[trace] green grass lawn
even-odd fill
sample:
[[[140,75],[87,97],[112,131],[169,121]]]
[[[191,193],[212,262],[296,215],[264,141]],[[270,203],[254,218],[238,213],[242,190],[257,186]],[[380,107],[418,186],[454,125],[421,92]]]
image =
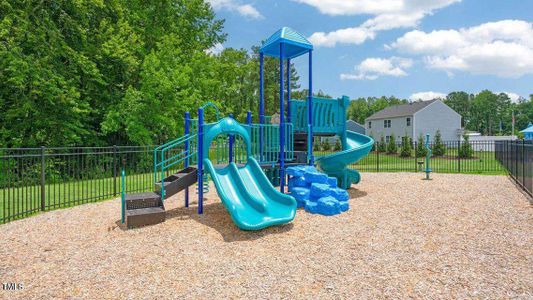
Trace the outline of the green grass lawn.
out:
[[[503,175],[507,174],[502,165],[495,159],[494,152],[485,152],[477,151],[473,153],[473,158],[467,159],[457,159],[457,151],[449,149],[445,157],[432,157],[430,161],[430,168],[433,172],[442,173],[458,173],[471,174],[494,175]],[[371,152],[369,155],[357,163],[349,166],[360,171],[379,172],[414,172],[420,169],[425,170],[425,164],[420,165],[416,162],[425,162],[425,157],[416,158],[412,157],[403,158],[398,155],[391,155],[383,153]],[[315,156],[326,155],[333,152],[316,151]]]
[[[80,204],[105,200],[120,196],[121,185],[120,178],[105,177],[98,179],[73,180],[60,183],[53,183],[45,185],[45,202],[46,210],[50,210],[69,207]],[[461,173],[470,174],[495,175],[505,175],[506,171],[494,157],[494,152],[474,152],[474,158],[457,160],[457,153],[450,148],[448,152],[449,157],[431,157],[430,166],[434,173],[458,173],[460,167]],[[41,191],[39,185],[27,185],[23,187],[15,187],[7,189],[0,189],[0,223],[10,215],[9,220],[22,218],[41,211]],[[425,158],[403,158],[396,155],[390,155],[382,153],[373,152],[358,163],[349,166],[363,172],[413,172],[420,168],[425,169],[424,165],[418,166],[417,162],[424,162]],[[127,175],[126,184],[126,190],[130,192],[138,192],[151,191],[153,187],[153,172],[146,173],[132,174]],[[333,152],[315,151],[316,157]],[[209,156],[216,157],[212,149]]]
[[[60,208],[64,208],[85,203],[94,202],[110,199],[120,196],[121,186],[121,181],[119,176],[116,180],[111,177],[97,179],[75,180],[59,183],[45,185],[45,204],[46,210],[52,210]],[[11,216],[11,220],[22,218],[40,211],[41,207],[41,192],[40,185],[28,185],[28,186],[0,189],[0,224],[4,218]],[[153,173],[140,173],[126,176],[126,190],[132,192],[138,192],[151,191],[153,188]]]

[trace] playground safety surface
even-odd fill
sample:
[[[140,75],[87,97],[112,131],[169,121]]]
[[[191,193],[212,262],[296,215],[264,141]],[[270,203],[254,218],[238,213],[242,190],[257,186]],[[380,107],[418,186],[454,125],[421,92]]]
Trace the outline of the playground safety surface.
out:
[[[0,226],[0,282],[23,283],[23,289],[16,291],[0,291],[0,298],[83,298],[90,299],[241,298],[264,299],[295,298],[496,298],[533,297],[533,211],[527,198],[504,176],[485,176],[433,174],[431,181],[422,181],[423,174],[401,173],[362,173],[362,182],[350,190],[350,211],[331,217],[310,214],[300,209],[293,223],[256,232],[238,231],[213,190],[207,194],[204,215],[197,216],[195,203],[189,208],[183,208],[183,192],[166,201],[167,221],[159,225],[133,230],[124,230],[119,226],[120,204],[119,199],[50,212]]]

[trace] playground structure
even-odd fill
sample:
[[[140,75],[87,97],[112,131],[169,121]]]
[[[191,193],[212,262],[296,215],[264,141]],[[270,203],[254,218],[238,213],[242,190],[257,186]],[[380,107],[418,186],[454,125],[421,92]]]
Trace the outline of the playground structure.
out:
[[[257,230],[270,226],[293,221],[298,202],[292,196],[285,194],[288,167],[305,165],[312,166],[316,164],[321,171],[341,188],[346,190],[353,183],[359,183],[360,173],[346,167],[358,161],[369,153],[374,142],[370,137],[346,130],[346,110],[350,99],[345,96],[338,99],[317,98],[312,96],[312,56],[313,46],[299,33],[285,26],[272,35],[260,49],[259,123],[253,123],[251,111],[247,115],[246,121],[243,125],[230,116],[222,117],[214,104],[208,103],[199,108],[197,119],[192,119],[189,112],[185,114],[185,135],[158,147],[154,151],[154,192],[127,195],[122,193],[122,221],[128,228],[155,224],[165,220],[164,200],[181,191],[185,191],[185,207],[189,206],[189,187],[196,184],[198,199],[198,213],[203,214],[203,194],[209,191],[208,174],[212,179],[222,202],[237,226],[245,230]],[[265,115],[263,73],[265,55],[278,58],[280,71],[279,88],[279,124],[271,124],[269,116]],[[309,61],[309,96],[306,100],[291,99],[290,76],[288,71],[285,86],[284,67],[290,68],[291,59],[308,53]],[[336,153],[315,158],[313,151],[313,136],[338,136],[343,149]],[[209,123],[205,122],[207,108],[214,109],[216,121]],[[185,168],[176,172],[172,168],[182,164]],[[344,206],[336,210],[346,210],[348,206]],[[279,185],[279,191],[274,188]],[[284,86],[290,87],[285,91]]]

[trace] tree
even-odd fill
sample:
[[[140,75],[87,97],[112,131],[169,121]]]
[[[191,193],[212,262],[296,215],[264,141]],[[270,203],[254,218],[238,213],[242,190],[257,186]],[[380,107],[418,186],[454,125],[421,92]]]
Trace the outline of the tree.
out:
[[[472,108],[472,102],[471,100],[474,96],[462,91],[458,91],[449,93],[444,101],[444,103],[454,110],[462,116],[462,126],[465,127],[469,122],[471,118]]]
[[[390,154],[397,154],[398,150],[398,147],[397,147],[394,134],[392,133],[390,137],[389,141],[387,145],[387,153]]]
[[[0,99],[2,99],[1,142],[3,146],[26,146],[53,145],[57,146],[141,143],[152,143],[180,133],[183,127],[182,112],[195,100],[211,96],[213,84],[208,81],[213,78],[217,81],[212,65],[205,50],[226,39],[222,31],[223,21],[217,20],[209,4],[201,0],[178,0],[162,2],[138,1],[100,1],[96,0],[43,2],[34,0],[26,1],[7,0],[1,3],[0,42]]]
[[[367,118],[376,112],[381,110],[389,106],[408,103],[407,99],[400,99],[393,96],[388,97],[384,96],[378,98],[374,97],[362,98],[358,98],[351,101],[349,106],[347,110],[347,118],[355,121],[359,123],[364,124],[366,119]]]
[[[473,150],[469,142],[469,137],[468,135],[464,135],[463,137],[464,141],[462,142],[460,147],[459,150],[459,157],[464,158],[472,158],[473,156]]]
[[[400,156],[403,157],[411,157],[413,148],[412,145],[411,139],[406,135],[402,137],[401,147],[400,152]]]
[[[432,153],[435,156],[441,156],[445,155],[446,151],[446,145],[443,143],[440,131],[438,129],[435,135],[433,144]]]
[[[339,139],[337,139],[335,143],[333,151],[334,149],[334,151],[338,151],[342,150],[342,147]]]
[[[416,150],[416,157],[424,157],[427,155],[428,151],[425,144],[424,136],[421,133],[418,137],[417,141]]]
[[[383,135],[381,135],[380,140],[377,147],[377,151],[379,152],[383,152],[383,153],[387,151],[387,142],[386,144],[385,139]]]
[[[331,147],[327,138],[324,138],[322,141],[321,146],[321,150],[323,151],[327,151],[331,150]]]
[[[321,147],[321,145],[320,140],[318,140],[314,139],[313,146],[313,151],[320,151]]]

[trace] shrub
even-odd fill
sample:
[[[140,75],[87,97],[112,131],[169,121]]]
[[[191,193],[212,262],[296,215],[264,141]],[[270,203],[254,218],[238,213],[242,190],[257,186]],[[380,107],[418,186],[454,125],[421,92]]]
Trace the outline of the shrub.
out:
[[[332,150],[336,151],[340,151],[342,149],[341,144],[339,139],[337,139],[334,145],[334,149]]]
[[[320,151],[321,146],[320,142],[315,139],[313,142],[313,151]]]
[[[327,138],[323,139],[323,140],[321,144],[322,151],[327,151],[331,150],[331,147]]]
[[[397,147],[394,134],[391,134],[389,142],[387,146],[387,153],[390,154],[397,154],[398,150],[398,147]]]
[[[463,136],[464,140],[461,144],[460,148],[459,149],[459,157],[464,158],[472,158],[473,156],[473,150],[469,142],[469,137],[466,135]]]
[[[425,157],[428,153],[428,151],[425,145],[424,135],[420,134],[417,140],[416,153],[416,157]]]
[[[382,135],[379,142],[376,144],[378,144],[377,147],[377,151],[380,152],[386,152],[387,150],[387,145],[385,141],[384,136]]]
[[[413,148],[411,139],[407,136],[403,136],[401,145],[400,154],[401,157],[411,157]]]
[[[433,155],[437,156],[441,156],[445,155],[446,151],[446,146],[443,142],[441,136],[440,130],[437,130],[436,134],[435,134],[433,147],[432,149]]]

